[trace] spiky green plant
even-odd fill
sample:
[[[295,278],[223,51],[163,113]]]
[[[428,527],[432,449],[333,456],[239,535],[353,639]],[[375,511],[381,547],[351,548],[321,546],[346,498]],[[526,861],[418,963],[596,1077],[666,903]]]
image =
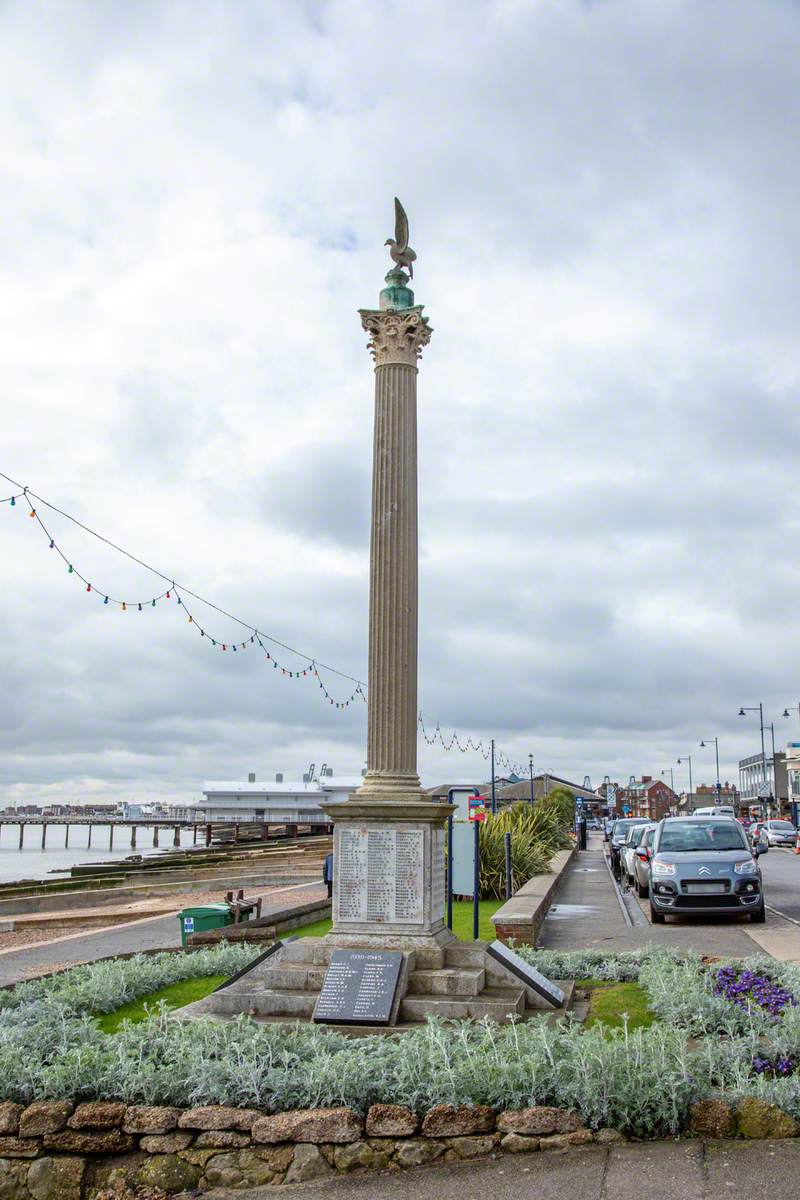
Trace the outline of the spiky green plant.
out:
[[[512,889],[514,893],[534,875],[547,872],[553,855],[568,844],[567,830],[570,820],[563,797],[554,794],[532,805],[522,802],[505,809],[493,816],[488,815],[481,829],[481,861],[480,886],[482,899],[505,898],[505,833],[511,833]]]

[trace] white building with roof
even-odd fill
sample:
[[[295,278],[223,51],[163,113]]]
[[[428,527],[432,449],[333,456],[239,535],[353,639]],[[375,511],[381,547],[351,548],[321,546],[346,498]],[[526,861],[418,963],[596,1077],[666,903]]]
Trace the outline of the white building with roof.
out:
[[[253,821],[275,824],[290,824],[327,826],[331,823],[320,806],[322,802],[342,802],[363,783],[361,775],[337,776],[329,769],[324,767],[317,778],[312,769],[298,781],[285,781],[282,773],[276,774],[274,781],[257,782],[254,774],[250,774],[247,781],[208,781],[203,784],[202,798],[173,810],[176,817],[200,823],[214,821],[248,822]]]

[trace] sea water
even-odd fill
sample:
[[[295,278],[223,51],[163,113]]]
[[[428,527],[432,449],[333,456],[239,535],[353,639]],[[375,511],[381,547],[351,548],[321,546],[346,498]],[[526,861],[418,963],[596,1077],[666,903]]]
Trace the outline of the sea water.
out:
[[[145,825],[136,826],[136,849],[131,848],[131,826],[114,827],[114,848],[109,850],[109,825],[95,824],[92,830],[92,847],[88,848],[89,824],[48,825],[45,850],[41,849],[42,828],[40,824],[29,824],[24,827],[24,848],[19,850],[19,825],[0,825],[0,883],[47,878],[54,871],[68,871],[72,866],[122,860],[134,854],[150,857],[173,849],[174,828],[165,826],[159,829],[159,848],[153,848],[153,828]],[[190,847],[193,843],[192,829],[181,829],[180,834],[181,847]],[[64,847],[67,828],[69,832],[69,847]],[[199,831],[197,844],[202,845],[204,840]]]

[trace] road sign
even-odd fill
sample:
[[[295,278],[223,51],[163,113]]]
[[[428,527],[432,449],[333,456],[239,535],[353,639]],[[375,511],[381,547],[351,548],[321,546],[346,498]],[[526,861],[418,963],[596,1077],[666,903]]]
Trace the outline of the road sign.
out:
[[[772,786],[768,783],[763,783],[758,789],[757,793],[759,797],[767,798],[771,797],[772,793]]]
[[[581,809],[583,806],[583,801],[581,798],[577,798],[575,803],[577,809]]]
[[[486,818],[486,796],[469,796],[469,820],[483,822]]]

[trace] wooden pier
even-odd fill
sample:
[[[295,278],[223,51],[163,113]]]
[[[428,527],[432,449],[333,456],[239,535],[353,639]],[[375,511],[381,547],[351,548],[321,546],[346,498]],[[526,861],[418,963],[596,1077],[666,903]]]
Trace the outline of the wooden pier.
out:
[[[88,826],[88,841],[86,849],[91,848],[95,831],[108,830],[108,849],[113,851],[116,830],[129,831],[130,850],[136,850],[138,829],[152,829],[152,848],[159,848],[161,836],[166,834],[165,845],[170,834],[172,847],[181,848],[181,831],[192,830],[192,845],[202,844],[209,848],[212,844],[235,845],[266,841],[275,836],[296,837],[300,835],[300,827],[296,824],[249,821],[236,822],[226,821],[198,822],[168,818],[145,818],[127,819],[120,817],[19,815],[0,815],[0,835],[6,826],[18,826],[18,849],[23,850],[26,844],[26,829],[30,826],[41,827],[40,848],[45,851],[50,827],[64,827],[64,849],[69,847],[70,830],[72,826]],[[313,827],[312,832],[323,832],[328,830]]]

